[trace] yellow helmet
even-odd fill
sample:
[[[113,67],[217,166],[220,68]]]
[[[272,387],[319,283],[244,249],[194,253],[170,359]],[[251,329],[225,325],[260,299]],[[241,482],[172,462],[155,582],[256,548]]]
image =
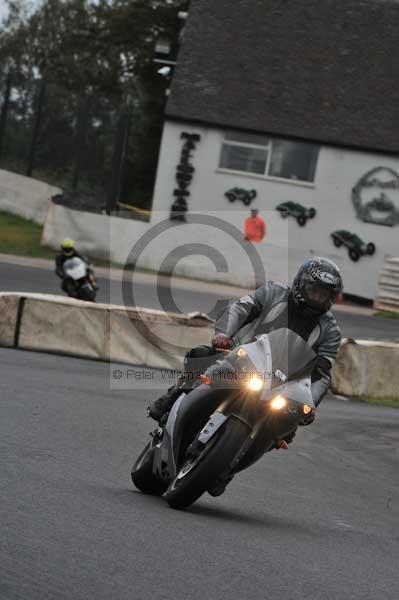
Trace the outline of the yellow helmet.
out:
[[[61,243],[61,248],[63,252],[66,256],[70,256],[73,254],[74,250],[74,242],[72,239],[66,238]]]

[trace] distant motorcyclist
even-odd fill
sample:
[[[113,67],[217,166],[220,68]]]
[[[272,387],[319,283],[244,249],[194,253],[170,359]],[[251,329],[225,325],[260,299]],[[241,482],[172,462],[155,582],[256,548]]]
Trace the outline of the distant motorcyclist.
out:
[[[67,282],[65,278],[64,269],[64,262],[73,257],[77,257],[82,260],[90,267],[90,264],[88,259],[77,251],[75,247],[74,240],[67,238],[61,242],[60,247],[60,251],[56,255],[55,261],[56,263],[56,267],[55,271],[58,276],[62,279],[62,283],[61,287],[64,292],[68,293]],[[97,289],[96,281],[95,280],[93,271],[89,267],[89,274],[91,282],[94,288]]]
[[[330,310],[343,290],[342,278],[338,266],[326,258],[317,257],[305,261],[299,269],[291,287],[271,281],[251,294],[247,295],[231,304],[217,320],[212,345],[196,347],[187,353],[185,359],[185,375],[160,398],[152,402],[148,408],[148,414],[158,422],[169,411],[182,391],[187,392],[193,385],[193,374],[202,373],[220,357],[216,349],[231,349],[238,345],[252,342],[258,335],[269,333],[282,327],[287,327],[301,336],[315,350],[316,356],[312,374],[312,397],[317,408],[328,389],[331,378],[331,369],[334,364],[341,340],[341,333],[334,317]],[[282,441],[278,447],[286,448],[294,434]],[[314,421],[314,411],[304,421],[304,426]]]

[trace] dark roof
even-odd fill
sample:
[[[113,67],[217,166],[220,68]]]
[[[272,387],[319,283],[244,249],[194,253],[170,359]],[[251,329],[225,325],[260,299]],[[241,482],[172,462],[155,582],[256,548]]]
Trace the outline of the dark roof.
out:
[[[399,0],[192,0],[184,37],[167,107],[167,117],[201,123],[319,141],[324,143],[397,153],[399,149]]]

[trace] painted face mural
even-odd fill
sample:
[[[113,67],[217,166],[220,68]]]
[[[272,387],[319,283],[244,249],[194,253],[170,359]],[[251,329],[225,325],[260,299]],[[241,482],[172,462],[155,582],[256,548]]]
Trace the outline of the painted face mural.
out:
[[[392,169],[385,167],[376,167],[368,172],[360,179],[352,190],[351,198],[358,218],[365,222],[388,226],[393,226],[399,224],[399,175]]]

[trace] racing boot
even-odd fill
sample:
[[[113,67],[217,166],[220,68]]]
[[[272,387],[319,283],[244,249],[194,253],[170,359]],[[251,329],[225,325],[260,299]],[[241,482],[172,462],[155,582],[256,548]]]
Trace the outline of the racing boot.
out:
[[[211,496],[216,497],[217,497],[223,494],[229,482],[233,479],[234,475],[233,474],[229,474],[229,475],[220,476],[213,484],[209,487],[207,491]]]
[[[173,405],[181,393],[181,388],[184,382],[185,381],[178,381],[175,385],[171,386],[164,395],[157,399],[151,402],[147,409],[148,416],[152,418],[159,423],[164,415],[168,413],[171,409]]]

